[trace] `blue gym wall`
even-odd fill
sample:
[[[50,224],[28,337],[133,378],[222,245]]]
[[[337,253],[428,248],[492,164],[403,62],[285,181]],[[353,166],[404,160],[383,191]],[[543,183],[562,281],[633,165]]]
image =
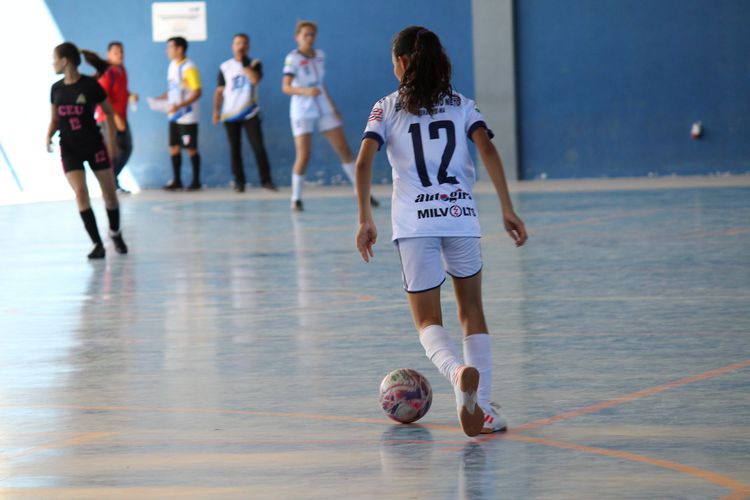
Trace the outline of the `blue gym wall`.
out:
[[[190,43],[188,55],[200,69],[204,87],[201,108],[199,143],[202,156],[204,185],[227,186],[231,179],[228,148],[223,128],[212,125],[210,112],[219,64],[231,56],[230,46],[232,34],[245,31],[251,35],[251,55],[263,60],[265,76],[260,89],[264,133],[275,182],[288,185],[294,150],[288,116],[289,98],[280,91],[284,56],[294,48],[293,31],[297,19],[312,19],[319,23],[317,46],[327,53],[327,85],[344,118],[346,135],[355,155],[372,103],[396,89],[390,56],[390,44],[393,34],[411,24],[423,24],[439,33],[454,64],[454,85],[468,95],[474,94],[470,0],[424,0],[367,2],[335,0],[294,1],[207,0],[208,41]],[[171,178],[167,144],[167,122],[163,115],[148,110],[144,97],[159,95],[166,89],[166,67],[165,43],[153,43],[151,27],[151,0],[46,0],[64,37],[83,47],[104,53],[110,39],[124,42],[132,91],[140,94],[142,99],[137,112],[130,115],[135,147],[129,166],[141,187],[159,187]],[[333,183],[341,182],[342,174],[337,158],[323,138],[316,133],[307,179]],[[256,163],[246,143],[242,149],[248,181],[258,185]],[[391,181],[385,154],[379,154],[374,174],[375,182]],[[189,163],[185,154],[182,171],[188,173]],[[82,70],[91,73],[92,69],[84,65]]]
[[[750,0],[519,0],[515,1],[519,141],[522,178],[610,177],[677,174],[684,175],[720,172],[745,173],[750,169]],[[706,137],[695,142],[689,138],[691,124],[699,119],[704,123]]]

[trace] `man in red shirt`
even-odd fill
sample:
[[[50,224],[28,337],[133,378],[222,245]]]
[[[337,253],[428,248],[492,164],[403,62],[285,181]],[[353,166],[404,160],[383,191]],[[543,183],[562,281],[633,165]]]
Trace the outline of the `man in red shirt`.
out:
[[[117,41],[109,42],[106,63],[102,60],[99,64],[95,64],[91,61],[99,58],[89,58],[90,51],[82,51],[88,60],[97,70],[99,83],[106,93],[114,111],[114,120],[116,131],[115,137],[119,151],[118,155],[112,158],[113,167],[116,180],[131,155],[133,147],[131,134],[127,118],[128,105],[131,100],[134,104],[138,99],[138,95],[130,93],[128,85],[128,74],[123,64],[124,58],[124,52],[122,43]],[[97,121],[101,126],[106,126],[106,116],[102,113],[101,109],[97,109]],[[118,191],[126,193],[117,182]]]

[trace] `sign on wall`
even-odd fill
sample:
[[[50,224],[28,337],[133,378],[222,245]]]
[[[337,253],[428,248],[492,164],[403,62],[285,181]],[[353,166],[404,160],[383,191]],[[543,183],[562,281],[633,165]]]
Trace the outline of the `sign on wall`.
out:
[[[152,19],[153,41],[162,42],[171,37],[180,36],[189,41],[207,41],[207,34],[206,1],[194,1],[192,2],[153,2],[152,7]]]

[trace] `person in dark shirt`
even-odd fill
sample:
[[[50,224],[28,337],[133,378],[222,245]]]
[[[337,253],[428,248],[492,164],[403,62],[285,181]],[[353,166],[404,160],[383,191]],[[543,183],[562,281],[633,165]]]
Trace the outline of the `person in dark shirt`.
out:
[[[115,181],[110,158],[117,155],[113,111],[102,88],[94,78],[80,74],[78,70],[81,60],[78,48],[68,41],[55,47],[53,54],[53,64],[56,74],[63,74],[64,78],[53,85],[51,91],[51,118],[46,139],[47,150],[52,153],[51,143],[53,135],[59,130],[62,167],[68,181],[75,193],[77,205],[86,230],[95,246],[88,255],[89,260],[105,258],[105,249],[97,227],[95,216],[90,204],[90,200],[85,178],[84,162],[88,163],[100,185],[109,221],[109,234],[118,253],[124,254],[128,251],[120,229],[120,214]],[[107,116],[109,139],[109,152],[93,115],[98,104]]]
[[[118,177],[131,155],[133,148],[132,137],[128,119],[128,104],[138,102],[138,95],[130,92],[128,81],[128,73],[124,65],[124,51],[123,44],[118,41],[113,41],[108,44],[107,59],[103,59],[93,51],[82,49],[81,53],[86,61],[97,70],[96,78],[105,91],[108,99],[114,111],[114,121],[116,129],[116,137],[119,154],[112,158],[115,180],[118,187],[118,193],[125,194],[130,193],[119,185]],[[106,124],[106,115],[98,108],[96,115],[97,122],[104,128]]]

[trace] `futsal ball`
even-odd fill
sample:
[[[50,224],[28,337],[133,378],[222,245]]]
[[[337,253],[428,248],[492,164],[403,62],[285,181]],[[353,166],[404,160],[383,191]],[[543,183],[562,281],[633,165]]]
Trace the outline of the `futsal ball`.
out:
[[[432,400],[432,392],[431,385],[425,377],[415,370],[402,368],[395,370],[386,375],[380,386],[380,406],[389,418],[401,423],[412,423],[423,417],[429,410]]]

